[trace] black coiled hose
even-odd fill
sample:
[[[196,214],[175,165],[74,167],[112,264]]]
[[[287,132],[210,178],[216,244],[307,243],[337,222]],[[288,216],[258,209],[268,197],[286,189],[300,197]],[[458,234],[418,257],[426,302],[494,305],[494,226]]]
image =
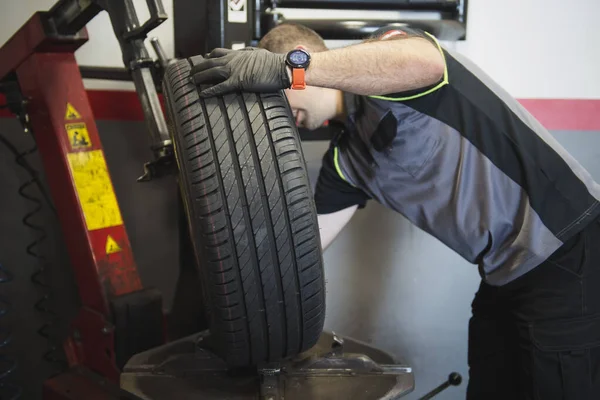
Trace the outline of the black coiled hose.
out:
[[[33,221],[35,215],[41,212],[43,208],[43,202],[38,198],[30,194],[30,187],[37,186],[43,194],[45,193],[35,170],[30,179],[19,187],[18,191],[19,195],[29,201],[35,207],[23,217],[22,223],[36,233],[37,237],[26,248],[26,253],[38,261],[38,267],[35,272],[31,275],[31,280],[39,289],[43,296],[34,305],[35,309],[40,312],[45,321],[43,325],[36,332],[48,342],[48,350],[43,354],[43,359],[53,365],[53,375],[60,373],[66,368],[66,361],[63,356],[61,344],[57,341],[55,332],[53,332],[53,327],[57,322],[58,317],[51,307],[52,300],[51,297],[50,286],[46,280],[46,273],[49,263],[46,257],[39,253],[38,250],[47,238],[47,234],[45,229]],[[20,153],[16,158],[16,163],[29,171],[30,166],[26,161],[26,157],[38,151],[35,145],[29,149]],[[51,205],[49,197],[46,195],[47,202]]]
[[[17,363],[15,359],[5,354],[6,348],[10,345],[12,338],[11,330],[0,323],[0,399],[13,400],[21,399],[23,389],[9,381],[11,376],[17,368]],[[13,274],[0,263],[0,285],[8,283],[13,280]],[[0,318],[4,317],[11,309],[11,304],[6,297],[0,295]]]
[[[27,157],[36,152],[38,147],[34,145],[26,151],[21,152],[4,136],[0,135],[0,142],[15,155],[15,162],[29,173],[30,178],[18,188],[18,192],[20,196],[28,201],[33,207],[22,219],[22,224],[33,230],[36,234],[35,240],[26,246],[26,253],[37,260],[37,269],[31,276],[31,280],[40,290],[42,297],[35,303],[35,307],[42,315],[44,323],[36,332],[48,342],[48,348],[42,358],[52,365],[52,375],[60,373],[66,368],[67,364],[64,358],[61,345],[53,331],[53,327],[57,321],[57,314],[51,309],[50,286],[45,279],[45,275],[49,262],[39,251],[40,247],[47,238],[47,234],[44,228],[34,222],[34,217],[43,210],[43,201],[32,193],[32,186],[36,186],[45,199],[48,206],[56,213],[49,196],[39,178],[38,173],[27,161]],[[15,371],[17,365],[16,361],[7,359],[6,363],[0,362],[0,384],[2,389],[9,389],[8,384],[1,383]],[[2,329],[2,335],[0,339],[0,348],[5,347],[10,343],[11,333],[10,328]],[[14,395],[10,397],[3,393],[9,400],[19,399],[21,395],[21,389],[12,385]],[[1,276],[6,276],[5,281],[0,280],[0,283],[7,282],[12,279],[12,273],[4,268],[0,270]],[[10,301],[5,298],[0,298],[0,308],[5,305],[8,310],[11,306]],[[0,310],[0,317],[4,314]]]

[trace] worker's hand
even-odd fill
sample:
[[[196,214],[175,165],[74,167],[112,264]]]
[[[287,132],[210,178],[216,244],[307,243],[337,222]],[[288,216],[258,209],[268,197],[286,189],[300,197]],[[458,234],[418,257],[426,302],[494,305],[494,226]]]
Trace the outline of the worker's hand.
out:
[[[193,78],[197,85],[215,85],[204,90],[199,94],[203,97],[217,96],[236,91],[261,92],[272,92],[291,87],[290,78],[286,64],[284,54],[278,54],[262,49],[248,47],[241,50],[232,50],[219,48],[214,50],[205,58],[198,56],[190,58]]]

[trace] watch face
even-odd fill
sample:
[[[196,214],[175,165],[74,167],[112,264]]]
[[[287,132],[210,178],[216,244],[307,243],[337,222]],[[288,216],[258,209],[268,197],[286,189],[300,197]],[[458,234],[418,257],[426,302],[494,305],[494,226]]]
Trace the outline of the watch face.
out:
[[[293,65],[302,66],[308,62],[309,58],[308,54],[302,51],[294,51],[289,54],[289,59],[290,61]]]

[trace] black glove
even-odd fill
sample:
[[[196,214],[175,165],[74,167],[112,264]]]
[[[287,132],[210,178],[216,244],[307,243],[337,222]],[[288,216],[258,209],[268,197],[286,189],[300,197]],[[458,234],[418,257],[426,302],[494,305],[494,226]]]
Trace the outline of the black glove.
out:
[[[191,72],[196,85],[216,85],[202,91],[200,95],[204,97],[217,96],[236,91],[261,92],[274,92],[291,86],[285,59],[285,54],[278,54],[262,49],[248,47],[241,50],[232,50],[219,48],[214,50],[205,58],[198,56],[190,58],[192,66]]]

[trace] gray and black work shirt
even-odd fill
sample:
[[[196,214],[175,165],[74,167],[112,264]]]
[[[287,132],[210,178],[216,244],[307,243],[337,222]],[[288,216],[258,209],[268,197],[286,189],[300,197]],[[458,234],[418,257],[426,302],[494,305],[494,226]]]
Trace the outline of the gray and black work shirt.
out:
[[[366,97],[345,95],[349,113],[345,131],[332,145],[325,157],[314,196],[319,214],[331,213],[354,205],[364,206],[366,200],[373,199],[402,214],[420,228],[436,237],[469,261],[479,266],[483,278],[492,285],[503,285],[528,272],[545,260],[566,241],[599,215],[600,187],[589,174],[524,108],[465,57],[441,47],[434,37],[422,32],[410,31],[429,39],[445,57],[446,69],[443,79],[434,86],[415,92]]]

